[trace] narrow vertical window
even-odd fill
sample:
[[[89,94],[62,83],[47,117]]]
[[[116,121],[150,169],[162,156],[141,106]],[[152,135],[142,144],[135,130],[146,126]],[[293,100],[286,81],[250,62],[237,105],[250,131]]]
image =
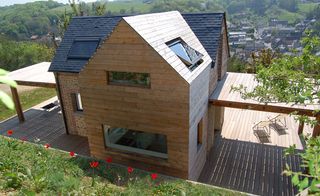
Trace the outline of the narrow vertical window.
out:
[[[74,106],[74,110],[77,111],[83,111],[83,107],[80,93],[74,93],[73,95],[72,93],[72,98],[73,102],[72,100]]]
[[[202,144],[203,128],[203,120],[201,119],[197,126],[197,146],[199,151],[199,147],[200,148]]]

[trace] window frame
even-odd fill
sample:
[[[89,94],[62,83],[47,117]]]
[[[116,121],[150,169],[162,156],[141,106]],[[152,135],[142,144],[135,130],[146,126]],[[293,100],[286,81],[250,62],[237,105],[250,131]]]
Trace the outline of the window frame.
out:
[[[121,86],[130,87],[147,88],[151,89],[151,74],[149,73],[132,72],[121,71],[106,71],[107,83],[107,85]],[[148,74],[149,82],[148,80],[147,85],[140,84],[136,84],[122,83],[116,82],[109,80],[111,79],[110,74],[113,72],[125,73],[142,74]]]
[[[173,53],[187,66],[190,71],[192,71],[196,68],[203,63],[203,59],[202,59],[204,55],[199,52],[187,44],[184,40],[179,37],[179,38],[174,39],[166,43],[166,44]],[[188,61],[176,53],[171,47],[179,43],[180,43],[181,43],[182,46],[186,53],[189,57],[191,59],[190,55],[188,54],[188,50],[184,47],[188,47],[188,48],[193,50],[194,52],[198,53],[198,57],[193,60],[194,61]]]
[[[197,127],[197,149],[199,150],[201,147],[203,143],[203,118],[200,118],[202,119],[198,122]]]
[[[73,100],[72,102],[74,110],[74,111],[79,112],[83,112],[83,106],[82,99],[80,93],[72,93],[72,100]]]
[[[87,60],[91,58],[91,54],[90,56],[74,55],[70,55],[70,54],[72,50],[73,44],[77,42],[97,42],[97,44],[95,49],[96,51],[98,47],[99,47],[101,39],[97,37],[80,37],[79,39],[79,37],[74,39],[70,48],[68,52],[67,59],[74,60]]]
[[[167,149],[167,153],[163,153],[147,150],[137,148],[113,143],[109,140],[108,133],[109,130],[107,130],[106,131],[106,127],[110,130],[111,126],[103,124],[102,126],[104,145],[106,149],[109,148],[122,151],[125,153],[135,153],[141,155],[150,157],[155,158],[168,159],[168,151]],[[166,138],[166,144],[168,150],[168,143]],[[136,131],[138,130],[135,130],[130,129],[128,130]],[[148,133],[150,132],[147,132],[142,131],[140,132]],[[156,133],[149,133],[152,134],[158,134]],[[165,135],[166,137],[167,139],[167,135]],[[160,134],[163,135],[165,134]]]

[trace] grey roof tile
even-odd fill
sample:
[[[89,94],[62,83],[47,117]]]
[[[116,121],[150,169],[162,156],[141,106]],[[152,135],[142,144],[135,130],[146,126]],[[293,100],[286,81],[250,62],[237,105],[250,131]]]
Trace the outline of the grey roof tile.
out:
[[[119,22],[123,16],[106,16],[98,17],[93,16],[89,17],[74,17],[71,21],[70,25],[65,33],[62,41],[59,47],[56,51],[55,57],[53,59],[49,71],[54,72],[70,72],[79,73],[88,61],[89,60],[68,59],[67,56],[74,40],[74,39],[84,37],[97,37],[101,39],[101,42],[110,35],[114,28]],[[224,13],[199,13],[195,14],[181,14],[206,50],[210,56],[213,61],[215,60],[217,50],[218,50],[221,28],[222,28],[222,21],[224,17]]]

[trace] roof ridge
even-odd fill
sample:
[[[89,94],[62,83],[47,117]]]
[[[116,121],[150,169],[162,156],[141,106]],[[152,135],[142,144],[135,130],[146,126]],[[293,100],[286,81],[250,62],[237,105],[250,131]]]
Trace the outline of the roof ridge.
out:
[[[87,18],[111,18],[126,17],[142,15],[149,14],[157,14],[157,12],[152,12],[148,13],[134,14],[128,14],[112,15],[95,16],[77,16],[71,17],[75,19],[84,18],[82,19]],[[196,13],[181,13],[181,15],[205,15],[203,14],[208,15],[214,15],[225,14],[225,12],[198,12]],[[178,10],[171,10],[173,11],[169,11],[169,12],[176,11]]]
[[[225,12],[199,12],[195,13],[182,13],[182,15],[214,15],[225,14]]]

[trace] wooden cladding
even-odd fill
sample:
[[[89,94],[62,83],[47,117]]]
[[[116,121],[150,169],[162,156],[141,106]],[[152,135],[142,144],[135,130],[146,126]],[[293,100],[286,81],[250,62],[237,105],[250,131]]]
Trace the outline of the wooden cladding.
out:
[[[141,73],[127,72],[111,71],[107,71],[107,78],[108,84],[114,85],[129,86],[137,87],[150,88],[150,74],[148,73]]]

